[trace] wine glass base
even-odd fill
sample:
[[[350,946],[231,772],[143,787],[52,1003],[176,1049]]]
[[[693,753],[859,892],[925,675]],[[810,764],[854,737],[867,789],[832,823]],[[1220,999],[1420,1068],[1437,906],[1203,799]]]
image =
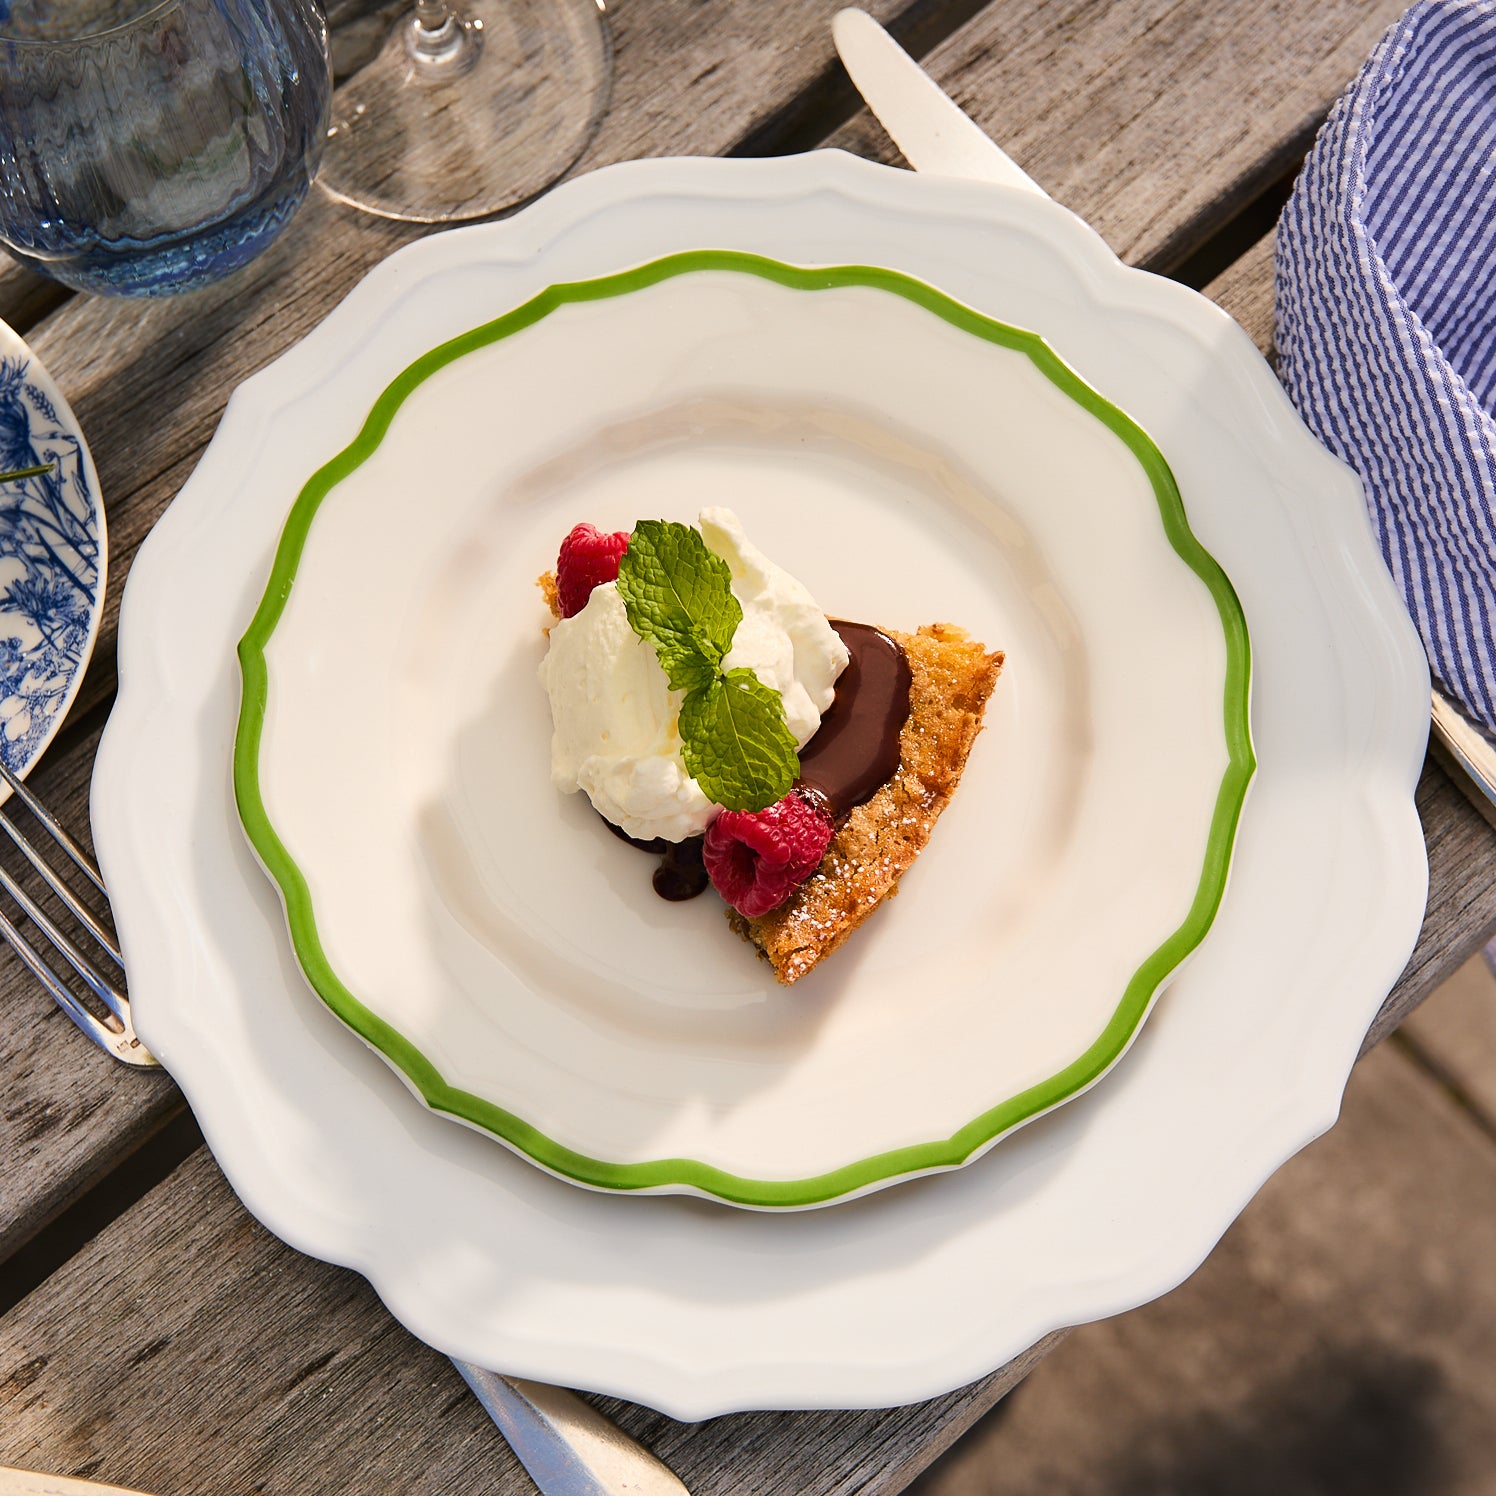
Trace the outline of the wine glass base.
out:
[[[567,172],[590,142],[606,108],[611,78],[611,47],[598,0],[456,0],[454,24],[441,34],[421,31],[417,19],[407,18],[395,27],[380,53],[336,92],[319,184],[334,197],[377,216],[417,222],[454,222],[490,216],[534,198]]]

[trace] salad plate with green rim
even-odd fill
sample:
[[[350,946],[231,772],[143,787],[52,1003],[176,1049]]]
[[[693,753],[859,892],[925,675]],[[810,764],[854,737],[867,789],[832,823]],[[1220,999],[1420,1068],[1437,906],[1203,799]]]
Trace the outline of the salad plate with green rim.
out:
[[[690,1193],[766,1210],[820,1206],[973,1160],[1008,1132],[1081,1093],[1121,1058],[1165,982],[1206,936],[1223,890],[1250,770],[1248,631],[1230,581],[1191,531],[1170,469],[1146,431],[1070,369],[1036,333],[980,314],[914,278],[881,267],[805,265],[703,249],[545,291],[413,360],[380,395],[353,441],[307,479],[291,511],[259,612],[240,646],[246,684],[236,749],[237,804],[257,854],[284,896],[294,951],[315,992],[437,1111],[487,1132],[563,1179],[633,1193]],[[639,517],[690,519],[705,505],[722,505],[834,615],[910,632],[926,622],[955,622],[1008,660],[953,806],[892,900],[809,978],[786,990],[728,927],[718,898],[662,904],[637,853],[605,832],[585,800],[550,787],[550,708],[538,682],[549,616],[535,581],[577,520],[628,531]]]

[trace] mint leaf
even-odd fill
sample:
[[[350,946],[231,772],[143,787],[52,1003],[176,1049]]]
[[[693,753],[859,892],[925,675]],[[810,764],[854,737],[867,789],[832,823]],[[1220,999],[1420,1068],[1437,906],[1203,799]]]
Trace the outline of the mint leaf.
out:
[[[688,525],[658,520],[643,520],[636,525],[619,566],[618,587],[633,632],[654,644],[672,689],[695,690],[719,670],[742,616],[741,606],[730,590],[731,575],[725,561],[708,549],[700,533]]]
[[[757,811],[788,794],[800,769],[795,742],[786,724],[782,699],[749,669],[721,670],[742,616],[741,606],[730,590],[731,574],[726,562],[709,549],[699,531],[679,523],[648,519],[637,523],[619,565],[617,584],[632,630],[652,645],[671,688],[685,693],[678,722],[684,765],[709,798],[729,809]]]
[[[691,635],[672,632],[663,632],[655,635],[652,642],[671,689],[689,693],[705,687],[720,677],[720,657],[715,660],[700,650]]]
[[[758,811],[778,801],[791,789],[800,769],[796,743],[786,724],[782,700],[776,692],[761,683],[751,669],[736,668],[687,694],[679,718],[683,762],[710,799],[730,810]]]

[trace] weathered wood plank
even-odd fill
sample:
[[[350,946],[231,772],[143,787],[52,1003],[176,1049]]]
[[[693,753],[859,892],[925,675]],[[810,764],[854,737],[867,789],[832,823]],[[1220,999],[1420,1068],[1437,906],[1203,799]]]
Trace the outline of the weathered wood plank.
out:
[[[1441,768],[1431,759],[1426,762],[1416,795],[1429,855],[1429,903],[1417,945],[1408,966],[1369,1031],[1362,1048],[1363,1054],[1387,1035],[1496,932],[1496,833],[1474,810]]]
[[[1,1463],[81,1474],[167,1494],[242,1490],[526,1490],[522,1476],[450,1369],[376,1310],[369,1290],[354,1276],[303,1262],[261,1231],[237,1205],[206,1155],[201,1153],[0,1323]]]
[[[1198,1272],[1177,1291],[1128,1315],[1076,1330],[991,1423],[982,1425],[912,1489],[910,1496],[995,1496],[999,1492],[1043,1492],[1047,1496],[1114,1496],[1118,1493],[1264,1493],[1322,1496],[1349,1492],[1442,1496],[1488,1492],[1496,1465],[1496,1279],[1488,1269],[1496,1248],[1496,1146],[1398,1046],[1384,1046],[1356,1070],[1337,1127],[1278,1172]],[[1447,1001],[1443,992],[1422,1010],[1433,1017]]]
[[[1411,1052],[1443,1081],[1480,1122],[1489,1134],[1496,1138],[1496,979],[1479,955],[1466,962],[1440,989],[1438,1002],[1427,1004],[1411,1015],[1400,1032]]]
[[[0,1075],[6,1078],[0,1097],[0,1264],[101,1174],[155,1133],[183,1103],[165,1072],[125,1074],[119,1064],[87,1041],[8,954],[2,978],[4,1023],[0,1025]],[[100,732],[98,726],[66,736],[32,774],[31,784],[46,803],[76,806],[86,802],[87,782]],[[39,883],[6,843],[0,862],[28,888],[40,893]],[[71,829],[88,845],[86,821],[70,818]],[[16,824],[30,835],[28,818],[8,808]]]
[[[70,293],[67,289],[27,268],[6,254],[0,253],[0,319],[24,337],[34,325],[68,299]]]
[[[1250,248],[1225,272],[1206,288],[1206,293],[1242,326],[1270,362],[1275,362],[1273,282],[1275,235],[1269,234]]]
[[[511,1456],[447,1362],[394,1324],[361,1278],[293,1253],[249,1219],[202,1150],[0,1321],[0,1462],[77,1474],[175,1496],[239,1489],[304,1496],[349,1491],[529,1491]],[[603,1405],[672,1466],[697,1496],[870,1496],[898,1490],[918,1466],[966,1427],[1006,1384],[993,1381],[926,1405],[881,1411],[736,1415],[687,1426],[617,1402]]]
[[[1405,8],[1400,0],[1358,0],[1305,6],[1297,0],[1210,6],[1169,0],[1141,0],[1124,5],[991,4],[922,59],[928,71],[1048,192],[1091,222],[1124,260],[1168,272],[1268,188],[1297,167],[1324,115],[1387,25]],[[829,142],[880,159],[900,159],[865,112]]]
[[[407,0],[331,0],[324,6],[330,33],[330,51],[333,75],[336,82],[342,82],[377,56],[388,37],[391,28],[398,19],[411,13]]]

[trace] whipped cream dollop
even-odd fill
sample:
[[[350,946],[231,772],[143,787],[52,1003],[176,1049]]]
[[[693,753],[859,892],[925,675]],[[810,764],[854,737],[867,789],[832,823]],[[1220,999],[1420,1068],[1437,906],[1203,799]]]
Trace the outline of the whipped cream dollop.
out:
[[[553,625],[540,675],[550,699],[553,720],[552,781],[565,792],[584,791],[597,811],[633,838],[679,841],[701,833],[719,810],[685,769],[677,724],[683,693],[671,690],[652,644],[633,633],[616,582],[594,588],[583,610]],[[724,508],[707,508],[699,515],[699,528],[708,548],[728,563],[732,591],[744,612],[722,667],[747,667],[782,698],[788,728],[801,748],[813,737],[834,697],[836,680],[849,661],[848,650],[804,585],[751,545],[735,513]]]

